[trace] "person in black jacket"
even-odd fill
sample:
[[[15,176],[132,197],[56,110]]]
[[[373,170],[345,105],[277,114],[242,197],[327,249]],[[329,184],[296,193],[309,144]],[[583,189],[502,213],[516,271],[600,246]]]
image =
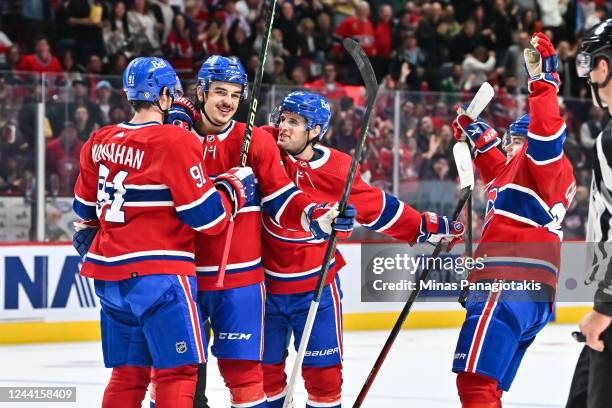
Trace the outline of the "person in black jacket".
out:
[[[593,309],[580,321],[580,330],[586,338],[586,344],[579,358],[573,378],[566,408],[608,408],[612,406],[612,311],[612,258],[608,255],[612,238],[612,195],[610,175],[612,163],[612,121],[609,121],[596,140],[591,197],[587,229],[587,245],[591,245],[594,250],[593,264],[588,272],[587,282],[598,282]],[[588,77],[594,102],[612,113],[612,19],[608,19],[594,27],[583,36],[581,53],[577,56],[576,69],[579,76]]]

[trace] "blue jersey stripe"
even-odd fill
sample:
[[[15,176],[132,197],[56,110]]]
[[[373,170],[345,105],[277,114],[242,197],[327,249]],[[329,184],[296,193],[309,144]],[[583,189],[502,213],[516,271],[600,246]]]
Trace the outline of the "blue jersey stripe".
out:
[[[507,188],[499,191],[494,204],[495,211],[501,210],[530,220],[541,226],[546,225],[551,222],[553,218],[547,209],[543,207],[537,198],[528,193],[511,188]]]
[[[168,201],[172,201],[172,197],[171,193],[169,189],[153,190],[127,189],[123,197],[126,202],[151,202]]]
[[[225,210],[218,192],[215,192],[200,204],[188,209],[176,212],[180,220],[187,225],[193,228],[200,228],[209,224],[225,214]]]
[[[377,231],[387,225],[395,216],[400,206],[400,201],[395,197],[384,192],[385,196],[385,202],[383,210],[380,216],[373,225],[366,226],[368,229]]]
[[[535,138],[528,136],[528,144],[526,154],[536,162],[544,162],[559,158],[563,151],[563,144],[566,137],[566,130],[563,130],[560,136],[554,138],[546,139]]]
[[[74,199],[73,204],[73,210],[77,215],[79,217],[84,220],[88,220],[97,219],[96,209],[95,205],[91,206],[83,203],[76,199]]]
[[[279,211],[285,206],[286,202],[291,196],[297,192],[300,192],[300,190],[294,186],[293,186],[277,196],[263,204],[263,208],[266,213],[271,216],[274,220],[278,220]]]

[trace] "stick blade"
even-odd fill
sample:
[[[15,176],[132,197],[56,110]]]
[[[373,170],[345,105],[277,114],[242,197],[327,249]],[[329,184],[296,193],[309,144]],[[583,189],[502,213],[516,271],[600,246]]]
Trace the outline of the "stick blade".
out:
[[[453,148],[453,154],[457,169],[460,182],[461,189],[468,187],[472,190],[475,182],[471,154],[467,143],[457,142]]]
[[[342,43],[347,52],[349,53],[355,62],[364,82],[368,95],[376,95],[378,86],[376,76],[367,56],[357,41],[349,38],[345,38]]]
[[[479,89],[472,100],[468,107],[466,111],[466,115],[472,119],[476,119],[482,112],[490,102],[493,98],[495,94],[494,88],[488,82],[484,82]]]

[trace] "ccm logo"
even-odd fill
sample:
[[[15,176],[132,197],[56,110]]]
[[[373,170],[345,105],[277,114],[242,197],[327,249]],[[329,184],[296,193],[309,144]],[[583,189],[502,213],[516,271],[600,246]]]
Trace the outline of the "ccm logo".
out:
[[[221,340],[248,340],[251,338],[252,334],[248,333],[219,333],[218,335],[218,339]]]
[[[331,355],[338,353],[339,353],[339,349],[340,348],[336,347],[334,348],[323,350],[316,350],[308,351],[308,349],[305,353],[305,356],[316,357],[321,357]]]

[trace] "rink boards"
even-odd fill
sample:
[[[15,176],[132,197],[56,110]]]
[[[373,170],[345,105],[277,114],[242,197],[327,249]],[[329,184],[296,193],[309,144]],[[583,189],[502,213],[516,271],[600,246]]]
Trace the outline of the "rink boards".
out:
[[[0,344],[63,341],[82,341],[99,339],[99,302],[94,292],[93,281],[79,276],[80,259],[70,244],[35,245],[0,245]],[[343,296],[344,330],[377,330],[392,328],[403,302],[361,302],[360,244],[343,244],[338,247],[348,263],[341,272]],[[405,327],[423,328],[454,327],[460,326],[465,313],[453,296],[436,302],[415,304]],[[559,303],[555,321],[562,323],[576,323],[589,308],[588,303]]]

